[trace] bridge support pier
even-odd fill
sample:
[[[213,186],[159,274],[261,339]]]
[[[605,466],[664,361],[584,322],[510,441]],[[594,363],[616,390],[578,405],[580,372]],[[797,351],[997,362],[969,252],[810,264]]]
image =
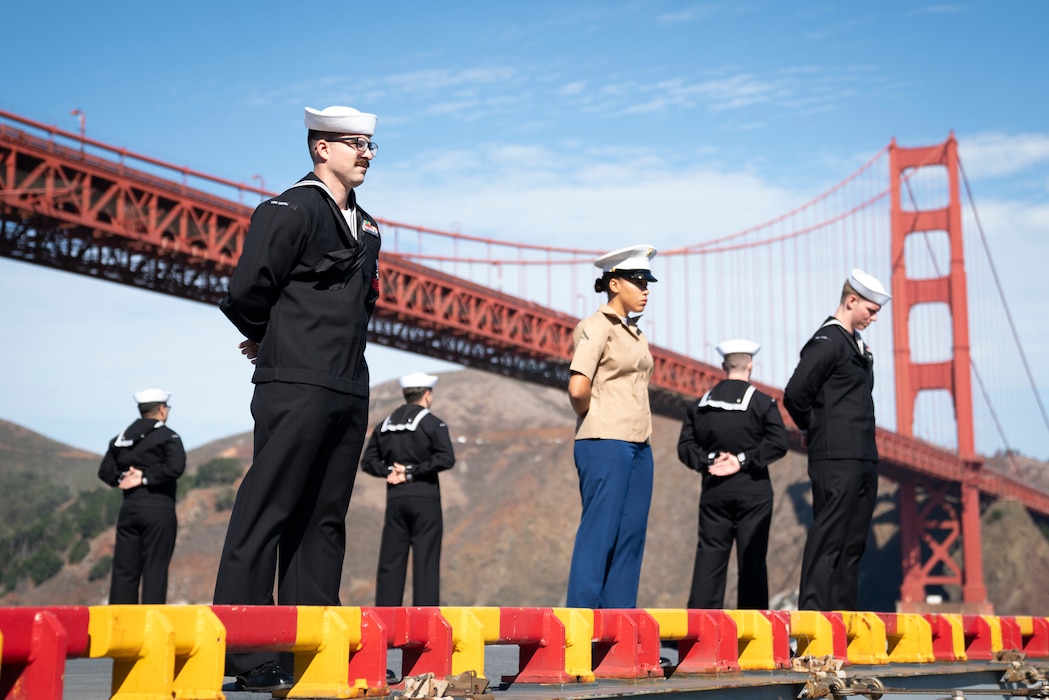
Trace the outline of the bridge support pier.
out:
[[[898,482],[898,502],[901,524],[900,534],[903,563],[903,579],[897,613],[940,613],[993,614],[993,607],[987,602],[982,570],[981,538],[966,535],[980,528],[980,491],[975,485],[936,482],[912,475],[894,477]],[[961,601],[931,604],[927,600],[929,586],[950,586],[960,588]],[[952,556],[960,544],[963,557]]]

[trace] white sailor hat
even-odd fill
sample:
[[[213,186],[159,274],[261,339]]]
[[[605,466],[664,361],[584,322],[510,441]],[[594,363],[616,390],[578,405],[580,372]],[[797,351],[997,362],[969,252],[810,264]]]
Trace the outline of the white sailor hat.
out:
[[[732,339],[723,342],[716,346],[717,352],[723,357],[732,354],[740,354],[755,355],[760,351],[761,347],[759,344],[749,340],[741,339]]]
[[[331,106],[319,111],[306,106],[304,122],[307,129],[318,131],[345,134],[357,134],[369,136],[373,135],[377,119],[376,115],[362,112],[354,108],[343,106]]]
[[[151,388],[137,392],[133,396],[134,400],[139,404],[154,403],[168,403],[171,395],[169,392],[156,388]]]
[[[637,279],[642,279],[652,282],[659,281],[651,274],[650,261],[656,253],[656,249],[648,244],[628,247],[609,252],[595,260],[594,265],[602,269],[605,274],[614,273],[619,276]]]
[[[886,304],[890,301],[891,297],[881,282],[871,275],[857,268],[852,270],[849,280],[849,284],[859,295],[865,299],[881,306]]]
[[[417,372],[400,377],[399,381],[401,389],[414,388],[420,388],[433,389],[439,377],[420,372]]]

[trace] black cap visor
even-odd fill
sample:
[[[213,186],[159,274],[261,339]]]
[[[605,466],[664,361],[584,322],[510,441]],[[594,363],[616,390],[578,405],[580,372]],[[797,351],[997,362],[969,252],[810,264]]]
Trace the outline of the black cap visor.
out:
[[[658,281],[652,274],[650,270],[638,269],[627,270],[623,269],[618,269],[611,272],[610,276],[639,280],[645,280],[649,282],[656,282]]]

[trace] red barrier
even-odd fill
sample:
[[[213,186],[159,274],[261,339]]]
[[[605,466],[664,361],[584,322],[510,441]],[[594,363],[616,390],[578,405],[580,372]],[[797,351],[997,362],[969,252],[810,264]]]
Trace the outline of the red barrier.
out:
[[[89,607],[77,607],[23,608],[0,608],[0,632],[3,636],[2,655],[0,662],[0,696],[7,700],[61,700],[66,659],[80,657],[86,654],[88,647]]]
[[[210,607],[226,629],[226,649],[228,653],[237,653],[263,651],[290,651],[296,642],[298,621],[297,608],[293,606],[230,606],[216,605]]]
[[[399,608],[373,607],[362,610],[371,614],[386,627],[388,646],[402,649],[401,677],[431,673],[440,678],[450,675],[452,671],[452,659],[453,647],[451,626],[441,613],[439,607],[421,607]]]
[[[1001,616],[999,619],[1001,629],[1002,643],[1002,649],[1009,651],[1021,651],[1024,645],[1019,623],[1014,616]]]
[[[594,609],[593,653],[594,675],[599,678],[626,678],[633,679],[664,676],[659,661],[660,641],[658,624],[652,616],[643,610],[627,609]]]
[[[1030,617],[1032,627],[1031,634],[1022,636],[1023,644],[1022,649],[1028,658],[1033,658],[1044,659],[1049,658],[1049,618],[1043,617]]]
[[[381,617],[375,613],[375,609],[362,609],[362,641],[360,649],[351,655],[348,662],[348,680],[364,679],[370,689],[384,690],[388,688],[386,675],[389,638],[387,627]]]
[[[993,637],[993,630],[990,622],[983,616],[979,615],[965,614],[962,618],[963,630],[968,660],[990,660],[994,658]]]
[[[673,674],[731,672],[740,670],[738,659],[738,644],[736,626],[732,618],[722,610],[688,610],[688,637],[678,641],[678,662]]]
[[[790,654],[790,611],[777,610],[763,611],[772,624],[772,636],[773,658],[776,668],[788,668],[792,666]]]
[[[927,613],[922,616],[930,623],[932,638],[933,653],[936,660],[953,662],[967,660],[963,648],[957,648],[954,636],[954,625],[951,621],[952,616],[931,613]],[[954,619],[960,619],[960,616],[954,615]]]
[[[516,676],[503,680],[524,683],[562,683],[575,682],[579,679],[566,671],[566,628],[550,608],[500,608],[499,642],[506,644],[515,644],[519,646],[519,668]]]

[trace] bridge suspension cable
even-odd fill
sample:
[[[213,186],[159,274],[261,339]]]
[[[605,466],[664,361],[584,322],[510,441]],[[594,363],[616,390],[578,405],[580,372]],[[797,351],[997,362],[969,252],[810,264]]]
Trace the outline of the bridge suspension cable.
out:
[[[959,169],[965,189],[967,198],[971,206],[980,241],[986,256],[996,290],[1018,351],[1028,382],[1041,415],[1044,425],[1049,433],[1049,416],[1037,388],[1037,384],[1035,380],[1007,300],[1001,282],[976,205],[968,178],[963,164],[959,157]],[[995,415],[995,421],[1001,433],[1000,423]],[[1002,437],[1008,449],[1009,445],[1003,433]]]

